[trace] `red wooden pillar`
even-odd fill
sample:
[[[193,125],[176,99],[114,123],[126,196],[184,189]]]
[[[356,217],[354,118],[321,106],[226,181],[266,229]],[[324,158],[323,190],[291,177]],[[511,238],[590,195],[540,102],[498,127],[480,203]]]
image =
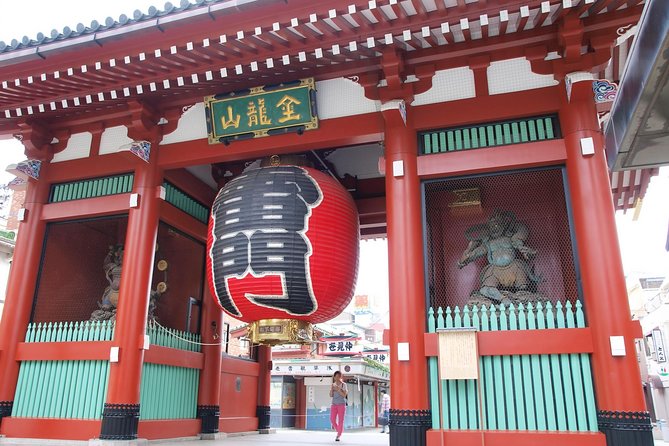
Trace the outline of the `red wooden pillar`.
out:
[[[3,317],[0,326],[0,420],[11,415],[20,364],[16,359],[17,345],[24,340],[31,313],[34,296],[36,290],[46,226],[41,216],[43,206],[48,200],[50,186],[47,175],[48,164],[43,163],[41,169],[41,177],[39,181],[29,180],[24,206],[26,210],[25,220],[20,223],[7,287]]]
[[[270,428],[270,414],[271,410],[270,405],[271,374],[272,370],[272,357],[271,346],[263,345],[257,345],[257,358],[259,366],[257,404],[258,430],[265,431]]]
[[[202,349],[204,356],[204,364],[200,374],[197,412],[201,422],[201,434],[206,436],[218,433],[220,412],[220,391],[222,342],[224,338],[223,327],[223,314],[221,309],[210,294],[208,287],[205,287],[202,308],[202,320],[201,331],[203,344]]]
[[[111,362],[107,398],[104,406],[100,439],[129,440],[137,438],[140,396],[140,383],[144,352],[143,348],[152,276],[159,215],[160,200],[158,193],[162,178],[157,162],[157,144],[154,143],[149,163],[140,162],[135,171],[134,184],[134,193],[139,195],[138,207],[130,208],[125,243],[113,346],[119,348],[118,362]]]
[[[426,314],[424,276],[424,254],[422,228],[420,183],[417,172],[417,135],[411,124],[410,110],[407,106],[407,124],[402,118],[399,101],[391,101],[383,105],[383,116],[385,123],[385,172],[389,271],[390,345],[391,351],[391,409],[390,413],[391,435],[390,446],[425,445],[425,431],[430,427],[427,372],[423,336],[426,329]],[[399,354],[403,348],[408,352],[408,359]]]
[[[608,445],[652,445],[651,425],[644,401],[634,339],[637,333],[631,319],[616,229],[610,183],[591,82],[581,81],[573,84],[570,100],[564,96],[560,111],[560,120],[567,151],[567,174],[579,262],[581,270],[584,304],[587,320],[593,334],[594,351],[592,355],[593,372],[599,412],[598,419],[600,430],[606,433]],[[625,352],[623,356],[614,356],[611,345],[619,335],[624,338]],[[591,144],[595,147],[592,154],[587,151]]]

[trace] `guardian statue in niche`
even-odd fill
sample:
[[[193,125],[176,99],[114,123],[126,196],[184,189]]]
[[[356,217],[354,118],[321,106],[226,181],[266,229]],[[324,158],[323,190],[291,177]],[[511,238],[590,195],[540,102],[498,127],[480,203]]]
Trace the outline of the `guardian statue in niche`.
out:
[[[469,304],[486,304],[515,303],[546,300],[542,296],[536,293],[536,286],[542,278],[535,274],[532,261],[537,254],[536,250],[524,244],[529,236],[529,229],[525,223],[518,221],[514,213],[510,211],[496,210],[485,223],[474,225],[465,231],[465,236],[469,242],[458,263],[458,268],[463,268],[470,263],[485,256],[488,264],[482,269],[479,278],[479,288],[471,293]]]
[[[109,250],[103,262],[103,269],[105,277],[109,284],[104,290],[101,301],[97,303],[98,309],[93,311],[89,320],[94,321],[115,320],[119,297],[120,283],[122,271],[122,263],[124,250],[123,245],[109,246]],[[150,290],[150,299],[148,313],[148,320],[155,320],[155,311],[158,299],[167,291],[167,270],[168,264],[166,260],[159,260],[156,266],[159,271],[163,272],[164,276],[164,280],[158,283],[155,290]],[[156,245],[156,252],[158,249],[158,245]]]

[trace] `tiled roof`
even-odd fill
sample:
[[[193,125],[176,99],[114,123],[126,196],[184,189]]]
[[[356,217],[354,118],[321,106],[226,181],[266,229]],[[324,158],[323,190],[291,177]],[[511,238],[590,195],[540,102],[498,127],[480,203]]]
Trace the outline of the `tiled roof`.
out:
[[[0,41],[0,54],[38,46],[50,43],[92,34],[111,29],[116,29],[178,13],[183,11],[196,9],[206,7],[212,4],[222,3],[232,1],[230,0],[194,0],[194,4],[188,0],[181,0],[178,7],[169,2],[165,3],[163,9],[159,10],[153,6],[149,8],[147,13],[137,10],[133,13],[132,17],[123,14],[116,20],[111,17],[107,17],[102,24],[94,19],[88,26],[80,23],[73,29],[66,26],[61,32],[55,29],[51,31],[49,35],[38,33],[35,39],[25,36],[20,40],[14,39],[8,43]]]

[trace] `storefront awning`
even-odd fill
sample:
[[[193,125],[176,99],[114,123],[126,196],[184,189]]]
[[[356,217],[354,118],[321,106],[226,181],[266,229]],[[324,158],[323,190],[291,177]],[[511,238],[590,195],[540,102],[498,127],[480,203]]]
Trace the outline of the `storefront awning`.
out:
[[[648,0],[640,22],[638,34],[630,54],[608,125],[605,130],[606,150],[609,167],[614,170],[633,169],[644,167],[652,167],[669,164],[669,3],[665,0]]]

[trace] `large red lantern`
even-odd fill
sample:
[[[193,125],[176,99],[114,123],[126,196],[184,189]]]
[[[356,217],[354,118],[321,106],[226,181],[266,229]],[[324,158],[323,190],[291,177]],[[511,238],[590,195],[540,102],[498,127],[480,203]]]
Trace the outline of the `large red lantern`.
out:
[[[207,276],[211,292],[222,308],[233,317],[250,323],[249,336],[253,342],[269,344],[311,342],[312,334],[311,324],[326,321],[338,315],[349,303],[354,292],[358,263],[359,224],[356,206],[348,192],[333,178],[312,168],[289,165],[278,165],[248,170],[230,181],[219,192],[212,207],[207,248]]]

